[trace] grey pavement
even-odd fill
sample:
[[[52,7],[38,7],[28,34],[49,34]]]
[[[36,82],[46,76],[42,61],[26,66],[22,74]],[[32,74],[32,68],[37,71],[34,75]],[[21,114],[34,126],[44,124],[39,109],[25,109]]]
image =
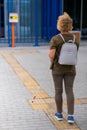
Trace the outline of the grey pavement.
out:
[[[22,82],[11,67],[3,57],[4,56],[0,55],[0,130],[56,130],[56,128],[44,112],[43,110],[33,110],[29,104],[27,100],[32,99],[32,96],[23,84]],[[25,69],[39,84],[41,88],[42,88],[47,92],[50,97],[54,97],[54,87],[50,68],[49,70],[50,64],[49,58],[48,56],[49,50],[49,46],[45,46],[31,47],[27,46],[27,47],[22,46],[20,47],[11,48],[7,47],[2,47],[0,48],[0,52],[2,52],[6,53],[6,51],[28,50],[38,50],[38,53],[28,53],[16,54],[15,52],[14,56],[17,60]],[[81,44],[79,49],[78,58],[77,69],[77,73],[74,85],[74,89],[75,97],[76,99],[87,98],[87,47],[86,43],[87,41],[81,41]],[[87,130],[87,103],[83,103],[85,104],[79,104],[75,106],[75,120],[81,130]],[[66,97],[64,92],[64,94],[64,100]],[[66,109],[63,110],[66,112]]]

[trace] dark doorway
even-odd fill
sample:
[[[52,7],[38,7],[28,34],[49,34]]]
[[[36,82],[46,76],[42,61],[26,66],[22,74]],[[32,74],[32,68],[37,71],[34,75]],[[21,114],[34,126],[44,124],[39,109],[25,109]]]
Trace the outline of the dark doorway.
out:
[[[79,30],[80,28],[80,24],[81,10],[81,0],[64,0],[64,2],[63,7],[64,5],[63,11],[68,13],[73,19],[73,22],[74,30]]]
[[[0,37],[4,37],[4,0],[0,0]]]
[[[63,13],[65,11],[66,12],[73,18],[73,22],[74,30],[80,30],[81,32],[81,36],[87,38],[87,13],[86,15],[87,9],[87,5],[86,7],[87,3],[87,0],[63,0]]]

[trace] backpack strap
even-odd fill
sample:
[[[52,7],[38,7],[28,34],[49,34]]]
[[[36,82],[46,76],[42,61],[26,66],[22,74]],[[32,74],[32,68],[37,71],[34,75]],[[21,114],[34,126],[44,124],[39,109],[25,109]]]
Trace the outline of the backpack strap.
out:
[[[59,34],[64,42],[65,44],[65,40],[61,33]]]
[[[64,42],[65,44],[65,40],[62,34],[61,33],[59,34]],[[75,35],[73,35],[73,44],[75,41]]]
[[[75,35],[73,35],[73,43],[75,43]]]

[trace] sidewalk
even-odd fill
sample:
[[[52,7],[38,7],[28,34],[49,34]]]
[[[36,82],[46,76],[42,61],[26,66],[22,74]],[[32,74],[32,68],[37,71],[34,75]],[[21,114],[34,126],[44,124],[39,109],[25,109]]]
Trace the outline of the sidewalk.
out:
[[[0,130],[69,130],[86,130],[87,128],[87,97],[87,66],[86,68],[87,62],[87,46],[82,46],[82,44],[79,51],[77,69],[77,74],[76,79],[74,85],[74,90],[76,99],[75,102],[75,123],[74,125],[70,125],[67,123],[66,116],[67,111],[66,106],[66,98],[64,93],[64,120],[63,122],[59,122],[54,118],[54,114],[56,110],[54,99],[54,87],[51,75],[51,70],[49,69],[50,63],[48,55],[49,50],[49,46],[39,47],[20,47],[10,48],[8,47],[0,48]]]

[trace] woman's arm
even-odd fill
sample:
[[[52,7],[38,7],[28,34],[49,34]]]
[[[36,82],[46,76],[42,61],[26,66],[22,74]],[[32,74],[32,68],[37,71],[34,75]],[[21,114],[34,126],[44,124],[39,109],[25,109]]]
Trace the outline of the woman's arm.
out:
[[[49,57],[52,62],[55,56],[56,49],[50,49],[49,56]]]

